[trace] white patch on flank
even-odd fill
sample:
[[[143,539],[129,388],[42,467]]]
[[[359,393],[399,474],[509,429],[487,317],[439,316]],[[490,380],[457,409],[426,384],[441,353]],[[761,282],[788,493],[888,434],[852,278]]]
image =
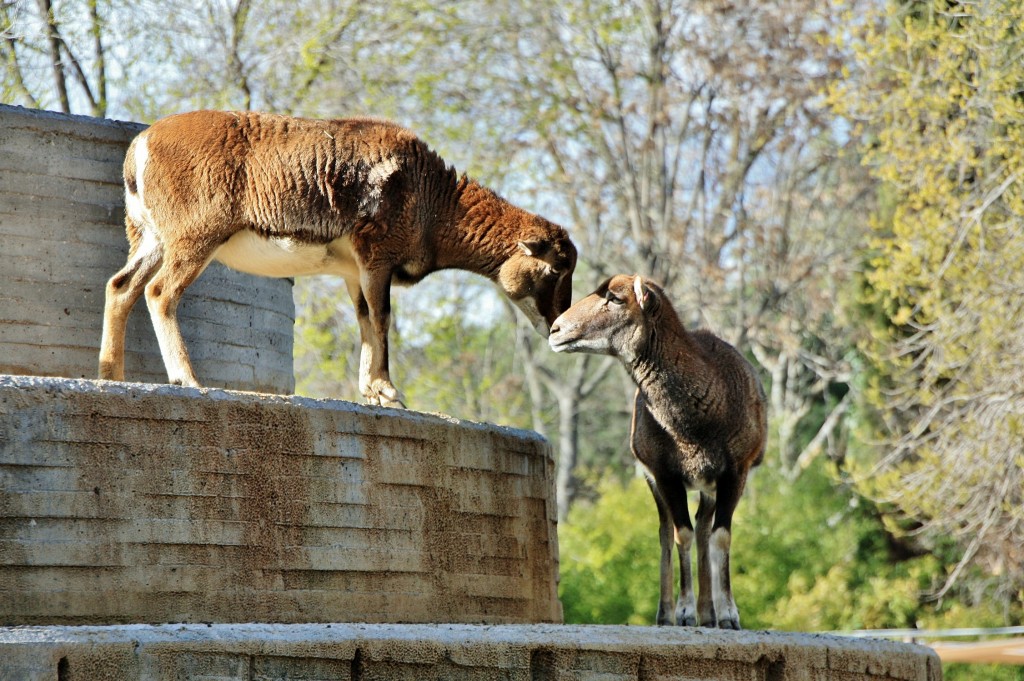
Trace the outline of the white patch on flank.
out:
[[[359,203],[359,213],[364,216],[375,216],[380,209],[384,186],[388,180],[398,169],[398,161],[392,157],[388,157],[371,166],[367,174],[365,192]]]
[[[398,164],[395,158],[389,157],[372,166],[368,175],[368,183],[371,187],[376,188],[378,192],[382,190],[385,183],[398,169]]]
[[[634,462],[641,471],[645,477],[649,485],[653,485],[656,490],[657,488],[657,484],[652,471],[642,462],[638,459],[635,459]]]
[[[142,237],[136,252],[136,258],[140,259],[144,257],[148,258],[152,254],[156,252],[162,247],[156,233],[148,223],[144,223],[142,229]]]
[[[319,274],[331,274],[358,279],[359,273],[358,264],[347,237],[342,237],[327,244],[312,244],[303,242],[291,237],[264,237],[252,231],[244,230],[235,234],[216,250],[213,258],[231,268],[247,273],[272,277],[289,277]]]

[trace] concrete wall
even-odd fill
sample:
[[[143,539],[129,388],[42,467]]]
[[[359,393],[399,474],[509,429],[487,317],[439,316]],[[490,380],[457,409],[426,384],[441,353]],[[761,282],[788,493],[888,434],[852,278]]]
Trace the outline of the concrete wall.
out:
[[[552,462],[547,442],[535,434],[405,411],[366,407],[344,402],[113,382],[0,376],[0,625],[195,622],[550,622],[562,619],[556,591],[557,551]]]
[[[124,231],[122,164],[127,144],[144,126],[0,105],[0,373],[74,377],[96,377],[106,280],[124,265],[128,246]],[[215,264],[187,291],[178,314],[197,374],[203,385],[280,393],[292,393],[292,331],[294,315],[290,281],[242,275]],[[144,303],[140,300],[129,322],[125,378],[136,381],[166,382],[167,378]]]
[[[723,681],[939,681],[942,671],[936,653],[920,646],[883,641],[775,632],[740,632],[671,627],[566,626],[366,625],[257,625],[82,627],[0,629],[0,657],[8,661],[0,681],[69,681],[205,679],[223,681],[268,681],[282,679],[312,679],[338,681],[457,679],[465,681],[504,679],[527,681],[653,681],[673,679]]]

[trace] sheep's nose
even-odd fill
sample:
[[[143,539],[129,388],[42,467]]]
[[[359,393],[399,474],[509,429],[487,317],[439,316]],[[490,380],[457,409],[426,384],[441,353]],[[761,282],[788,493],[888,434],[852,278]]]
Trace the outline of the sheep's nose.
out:
[[[550,328],[549,333],[551,335],[557,334],[560,330],[560,326],[557,320],[552,325]]]

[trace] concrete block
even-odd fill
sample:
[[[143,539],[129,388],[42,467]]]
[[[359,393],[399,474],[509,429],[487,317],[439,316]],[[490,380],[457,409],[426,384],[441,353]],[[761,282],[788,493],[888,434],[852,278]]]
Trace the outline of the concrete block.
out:
[[[518,625],[480,626],[450,624],[438,625],[330,624],[137,625],[100,627],[42,627],[0,628],[0,659],[13,660],[3,668],[16,670],[20,679],[116,678],[125,680],[178,679],[387,679],[435,679],[553,681],[652,681],[804,681],[810,679],[845,679],[861,681],[940,681],[941,672],[935,652],[923,646],[884,641],[776,632],[739,632],[677,627]],[[856,664],[842,663],[843,671],[833,669],[828,660],[834,657],[861,660]]]
[[[557,540],[553,515],[553,464],[547,442],[535,434],[406,411],[367,407],[346,402],[140,384],[0,375],[0,625],[198,622],[550,622],[562,618],[556,590]]]

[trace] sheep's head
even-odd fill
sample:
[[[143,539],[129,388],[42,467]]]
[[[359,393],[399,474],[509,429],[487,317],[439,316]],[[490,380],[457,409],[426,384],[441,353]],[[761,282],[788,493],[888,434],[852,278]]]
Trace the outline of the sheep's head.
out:
[[[515,252],[501,265],[496,282],[542,335],[547,336],[551,325],[560,314],[570,307],[572,292],[572,278],[577,256],[575,247],[563,230],[556,228],[557,232],[519,241]]]
[[[642,350],[650,334],[651,320],[661,306],[663,295],[661,288],[640,276],[616,275],[601,284],[596,291],[573,305],[555,320],[550,330],[549,345],[556,352],[581,352],[616,356],[627,362],[633,361]]]

